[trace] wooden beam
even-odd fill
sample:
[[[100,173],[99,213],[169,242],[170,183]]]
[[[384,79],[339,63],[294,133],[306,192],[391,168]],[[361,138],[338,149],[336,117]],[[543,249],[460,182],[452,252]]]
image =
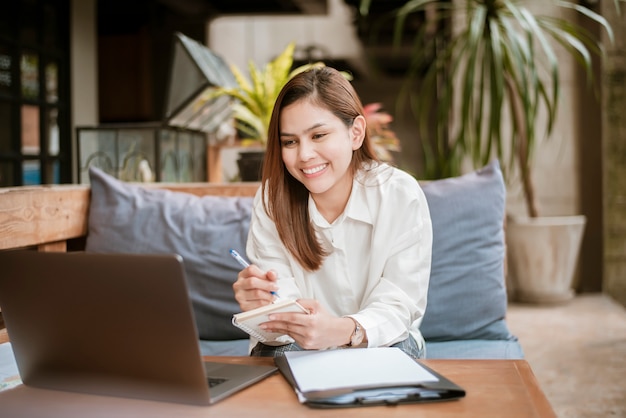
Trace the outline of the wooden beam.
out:
[[[238,182],[236,183],[160,183],[140,184],[144,187],[151,188],[161,188],[170,190],[176,192],[183,192],[193,194],[197,196],[211,195],[222,196],[254,196],[256,191],[260,186],[260,182]]]
[[[67,250],[67,241],[56,241],[58,242],[48,243],[42,244],[37,246],[37,250],[41,252],[66,252]]]
[[[90,198],[89,187],[73,185],[69,186],[57,185],[51,186],[6,188],[0,189],[0,249],[19,248],[44,244],[55,243],[69,239],[84,236],[87,232],[87,217]],[[55,248],[60,248],[58,243]]]
[[[209,145],[207,148],[207,178],[209,182],[214,183],[221,183],[223,179],[222,180],[222,176],[221,146],[217,145]]]

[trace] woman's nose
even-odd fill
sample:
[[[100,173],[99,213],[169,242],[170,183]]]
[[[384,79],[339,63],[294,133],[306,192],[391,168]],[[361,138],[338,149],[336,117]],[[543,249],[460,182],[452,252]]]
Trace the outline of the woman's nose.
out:
[[[300,142],[298,152],[299,150],[299,157],[301,161],[306,161],[312,159],[315,154],[315,149],[314,144],[310,141],[305,140]]]

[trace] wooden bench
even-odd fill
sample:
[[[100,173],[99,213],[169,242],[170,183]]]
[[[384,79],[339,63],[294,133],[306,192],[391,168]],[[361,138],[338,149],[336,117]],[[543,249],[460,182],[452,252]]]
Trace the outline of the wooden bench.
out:
[[[88,219],[90,199],[90,187],[86,185],[54,185],[50,186],[27,186],[7,188],[0,188],[0,251],[19,249],[31,249],[39,251],[72,251],[84,249],[85,241],[88,229]],[[163,188],[174,191],[190,193],[199,196],[209,195],[230,196],[253,196],[260,184],[256,183],[231,183],[227,184],[207,183],[155,183],[141,186]],[[2,319],[0,306],[0,343],[9,341]]]

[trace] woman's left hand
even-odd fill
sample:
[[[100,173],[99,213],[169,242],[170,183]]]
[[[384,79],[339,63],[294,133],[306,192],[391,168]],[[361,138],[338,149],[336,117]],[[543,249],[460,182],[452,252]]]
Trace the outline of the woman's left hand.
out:
[[[309,299],[299,299],[298,303],[310,311],[308,315],[300,313],[277,313],[269,315],[270,321],[261,324],[261,328],[265,329],[269,331],[287,334],[292,337],[301,348],[306,349],[325,349],[331,347],[340,346],[349,343],[355,324],[352,319],[344,317],[338,317],[331,314],[322,307],[317,300]]]

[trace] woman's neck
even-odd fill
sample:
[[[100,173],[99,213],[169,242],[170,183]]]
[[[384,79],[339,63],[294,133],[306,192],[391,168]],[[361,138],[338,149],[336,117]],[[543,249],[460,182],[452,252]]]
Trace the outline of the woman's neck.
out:
[[[337,184],[332,189],[320,194],[313,194],[311,195],[319,212],[326,220],[330,225],[344,212],[351,194],[353,182],[351,176],[346,178],[350,180],[341,184]]]

